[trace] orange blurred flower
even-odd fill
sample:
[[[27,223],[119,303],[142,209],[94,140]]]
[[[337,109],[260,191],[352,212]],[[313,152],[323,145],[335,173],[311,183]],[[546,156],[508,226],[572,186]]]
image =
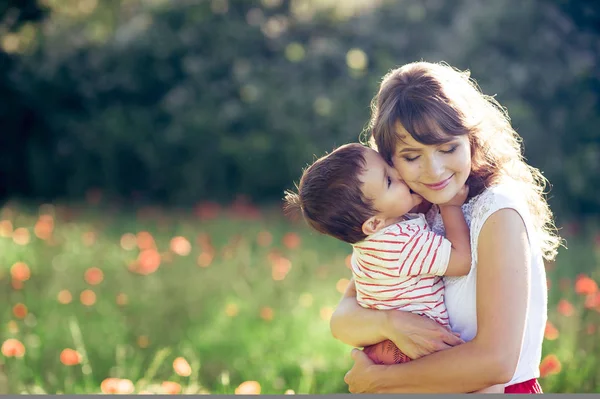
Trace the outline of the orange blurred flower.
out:
[[[88,289],[81,292],[80,296],[80,300],[83,305],[87,306],[91,306],[95,304],[96,300],[96,294],[91,290]]]
[[[292,265],[290,261],[282,256],[275,256],[272,261],[272,279],[276,281],[280,281],[284,279],[291,269]]]
[[[129,394],[134,393],[135,389],[134,385],[131,380],[127,379],[120,379],[119,383],[118,384],[118,394]]]
[[[592,309],[596,310],[600,312],[600,292],[598,292],[593,294],[589,294],[586,298],[584,306],[588,309]]]
[[[575,284],[575,292],[580,295],[586,295],[593,294],[598,292],[598,285],[594,280],[587,276],[581,274],[577,278]]]
[[[546,324],[544,336],[546,340],[555,340],[559,337],[559,332],[556,328],[552,323],[548,321]]]
[[[150,341],[148,337],[144,335],[142,335],[137,338],[137,343],[139,347],[143,349],[148,347],[150,343]]]
[[[159,253],[154,249],[145,249],[139,254],[135,271],[136,272],[143,275],[148,275],[155,272],[159,268],[161,261],[161,257]]]
[[[13,226],[11,221],[9,220],[4,220],[0,221],[0,237],[10,237],[13,233]]]
[[[11,266],[11,275],[13,279],[20,281],[25,281],[29,280],[31,274],[30,271],[29,267],[23,262],[17,262]]]
[[[186,377],[190,376],[192,372],[192,368],[191,367],[185,358],[181,357],[178,357],[174,360],[173,365],[174,372],[181,376]]]
[[[272,308],[268,307],[263,307],[260,312],[260,316],[263,320],[267,321],[271,321],[272,320],[274,316],[274,312]]]
[[[344,293],[346,290],[350,282],[351,281],[345,278],[341,278],[336,284],[336,290],[340,293]]]
[[[273,239],[272,235],[270,232],[266,231],[262,231],[258,233],[257,238],[257,244],[262,247],[267,247],[272,244]]]
[[[124,306],[128,304],[128,296],[124,293],[118,293],[116,297],[116,303],[120,306]]]
[[[320,311],[320,315],[321,319],[328,322],[330,319],[333,313],[333,308],[329,307],[322,307]]]
[[[181,391],[181,385],[175,382],[167,381],[163,381],[161,385],[163,389],[163,391],[167,394],[179,394]]]
[[[15,229],[13,233],[13,241],[18,245],[23,245],[21,246],[27,245],[30,241],[30,235],[29,230],[23,227],[22,227]]]
[[[106,378],[101,384],[101,391],[105,394],[129,394],[133,393],[135,389],[133,384],[130,380],[126,379],[112,378]]]
[[[23,357],[26,351],[24,346],[19,340],[12,338],[5,340],[0,349],[1,353],[6,357],[19,357],[17,358]]]
[[[114,394],[118,393],[118,387],[119,379],[117,378],[107,378],[101,382],[101,391],[105,394]]]
[[[290,233],[285,234],[282,240],[284,246],[288,248],[289,249],[295,249],[299,247],[301,243],[301,241],[300,236],[296,233],[292,232],[288,232]]]
[[[180,236],[176,236],[171,239],[170,243],[170,247],[171,251],[180,256],[186,256],[190,253],[192,248],[190,242],[184,237]]]
[[[123,249],[126,250],[132,250],[136,247],[137,243],[137,239],[135,235],[131,233],[127,233],[123,234],[120,240],[120,244]]]
[[[214,257],[213,253],[209,252],[203,252],[198,256],[197,260],[197,264],[201,267],[209,267],[212,262],[214,258]]]
[[[21,303],[17,303],[13,308],[13,313],[16,318],[23,319],[27,316],[28,312],[27,306]]]
[[[58,293],[57,298],[57,300],[62,304],[67,304],[71,302],[72,301],[72,297],[71,293],[67,290],[62,290]]]
[[[46,240],[50,238],[53,232],[54,228],[54,218],[50,215],[41,215],[36,223],[34,227],[34,233],[39,239]]]
[[[85,246],[89,247],[95,244],[97,236],[96,233],[92,231],[87,231],[89,232],[84,232],[82,235],[82,240]]]
[[[545,357],[541,362],[540,367],[540,377],[545,377],[551,375],[558,374],[561,370],[562,367],[560,362],[556,355],[550,354]]]
[[[96,267],[92,267],[87,270],[84,275],[84,278],[87,283],[91,285],[96,285],[100,284],[103,280],[104,276],[102,270]]]
[[[561,299],[558,304],[557,307],[558,312],[562,315],[568,317],[573,315],[574,311],[574,307],[570,302],[565,299]]]
[[[227,304],[225,308],[225,312],[227,316],[232,317],[236,316],[238,314],[239,310],[238,306],[235,304],[229,303],[231,304]]]
[[[12,320],[8,322],[7,326],[8,330],[11,334],[15,334],[19,332],[19,327],[16,321]]]
[[[154,249],[156,248],[155,241],[151,234],[149,232],[145,231],[140,231],[142,232],[138,232],[136,236],[137,244],[140,250],[147,250]]]
[[[257,395],[261,393],[261,388],[260,384],[256,381],[246,381],[242,383],[235,389],[235,394],[238,395]]]
[[[62,351],[60,355],[60,359],[61,363],[67,366],[73,366],[79,364],[81,361],[81,355],[75,350],[68,348],[67,348]]]

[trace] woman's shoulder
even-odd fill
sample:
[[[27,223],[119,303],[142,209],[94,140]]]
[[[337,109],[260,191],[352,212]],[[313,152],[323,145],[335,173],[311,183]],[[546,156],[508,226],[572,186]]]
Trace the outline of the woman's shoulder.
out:
[[[512,180],[506,179],[488,187],[481,193],[470,200],[468,204],[470,208],[472,219],[484,217],[500,209],[507,208],[512,208],[516,210],[520,213],[527,212],[527,201],[523,194],[524,191],[521,186],[521,183]]]
[[[513,209],[519,214],[528,227],[530,223],[530,213],[526,198],[523,193],[525,192],[522,188],[522,183],[508,179],[504,179],[493,185],[488,187],[481,193],[470,200],[468,211],[470,215],[472,236],[477,237],[479,232],[489,217],[496,212],[502,209]]]

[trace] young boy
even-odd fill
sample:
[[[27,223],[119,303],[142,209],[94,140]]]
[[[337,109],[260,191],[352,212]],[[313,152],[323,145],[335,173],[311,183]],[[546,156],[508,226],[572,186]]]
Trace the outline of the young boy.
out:
[[[353,252],[351,265],[358,303],[366,308],[404,310],[429,317],[444,326],[450,326],[444,300],[444,288],[442,276],[468,275],[471,265],[470,233],[461,208],[468,194],[467,186],[449,202],[439,206],[446,232],[446,238],[435,234],[429,228],[423,214],[410,213],[423,199],[411,191],[392,166],[388,165],[376,151],[356,143],[345,145],[318,160],[305,170],[301,178],[297,193],[286,192],[286,212],[299,209],[310,226],[320,232],[352,244]],[[411,360],[389,341],[385,341],[385,345],[376,344],[364,350],[374,362],[387,364],[400,363]],[[492,387],[480,392],[504,392],[502,387]]]

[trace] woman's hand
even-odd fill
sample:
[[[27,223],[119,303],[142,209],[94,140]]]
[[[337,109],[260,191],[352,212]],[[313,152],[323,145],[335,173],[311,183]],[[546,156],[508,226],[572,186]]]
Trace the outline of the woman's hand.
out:
[[[387,311],[386,325],[382,334],[392,341],[401,351],[412,359],[420,358],[420,357],[464,343],[464,341],[456,334],[427,317],[414,314],[409,312],[397,311]]]
[[[350,393],[374,393],[378,391],[374,384],[375,383],[374,378],[380,370],[386,366],[375,365],[362,350],[356,349],[352,349],[351,356],[354,361],[354,365],[346,374],[344,378]]]
[[[351,280],[340,303],[336,309],[330,321],[331,330],[334,337],[351,346],[360,347],[377,343],[389,339],[404,353],[411,358],[415,359],[456,345],[464,343],[458,336],[429,318],[402,311],[392,310],[380,310],[366,309],[357,304],[354,280]]]

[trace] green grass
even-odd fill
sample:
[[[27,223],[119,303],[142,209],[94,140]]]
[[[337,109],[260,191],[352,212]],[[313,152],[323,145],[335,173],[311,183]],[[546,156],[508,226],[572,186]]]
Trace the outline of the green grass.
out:
[[[344,262],[350,251],[349,246],[310,232],[302,224],[286,221],[277,210],[263,210],[258,217],[246,209],[243,215],[220,212],[216,219],[204,220],[189,211],[117,211],[107,208],[66,206],[20,207],[12,203],[1,210],[0,219],[11,221],[13,232],[0,228],[0,284],[2,295],[0,342],[16,337],[27,349],[23,357],[0,357],[5,376],[0,375],[0,390],[12,393],[98,393],[105,378],[114,377],[132,381],[137,391],[160,391],[163,381],[178,382],[185,393],[232,393],[243,381],[258,381],[264,394],[280,394],[290,389],[297,393],[339,393],[348,392],[342,378],[351,365],[349,354],[351,348],[331,338],[327,317],[340,299],[337,282],[350,276]],[[547,392],[600,392],[600,330],[600,312],[583,308],[584,298],[573,293],[573,282],[580,272],[600,280],[599,259],[593,244],[593,231],[569,239],[569,251],[562,250],[556,264],[548,267],[551,284],[549,318],[559,331],[559,338],[545,343],[544,354],[556,354],[563,366],[560,372],[541,380]],[[141,251],[121,248],[121,236],[137,232],[150,232],[163,259],[155,272],[144,276],[129,270]],[[54,225],[50,240],[35,236],[35,224],[42,213],[53,214]],[[31,278],[15,289],[10,267],[22,261],[30,268]],[[181,256],[169,249],[172,237],[183,236],[191,243],[191,253]],[[65,347],[78,350],[82,363],[68,367],[60,362],[60,354]],[[183,356],[192,367],[192,375],[184,377],[174,372],[173,360]],[[92,286],[84,280],[85,271],[95,266],[103,270],[102,283]],[[565,298],[575,305],[575,314],[568,317],[556,312],[556,303]],[[14,242],[14,229],[23,227],[31,234],[28,244]],[[283,236],[293,232],[301,238],[299,248],[287,248]],[[82,305],[79,294],[90,289],[97,295],[94,305]],[[208,267],[198,266],[198,257],[204,252],[215,253]],[[29,313],[21,320],[12,311],[17,303],[25,304]],[[73,295],[71,303],[61,304],[56,297],[64,289]],[[258,235],[268,231],[273,241],[259,246]],[[279,280],[273,280],[273,268],[279,267]],[[599,327],[590,335],[590,325]]]

